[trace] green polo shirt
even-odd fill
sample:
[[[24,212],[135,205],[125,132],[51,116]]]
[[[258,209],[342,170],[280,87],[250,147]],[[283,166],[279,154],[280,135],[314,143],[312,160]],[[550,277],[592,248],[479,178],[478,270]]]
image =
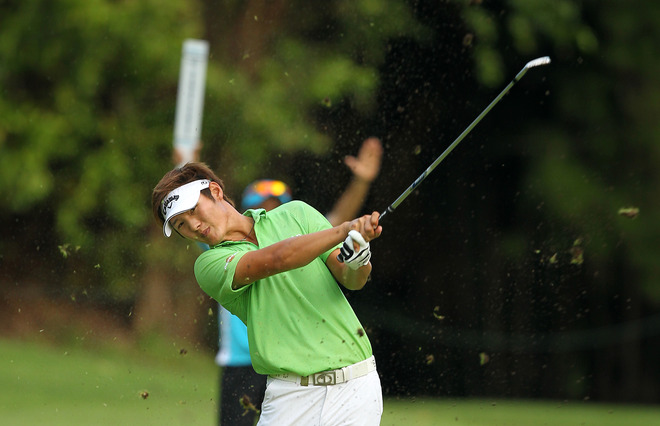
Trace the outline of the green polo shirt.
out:
[[[325,263],[326,259],[336,247],[324,253],[304,267],[271,276],[236,290],[231,289],[237,263],[246,252],[259,249],[256,245],[245,241],[237,242],[227,241],[215,246],[200,255],[195,264],[195,276],[200,286],[205,292],[238,317],[247,325],[250,354],[255,371],[261,374],[295,373],[304,376],[318,372],[339,368],[364,360],[372,355],[372,348],[361,324]],[[253,217],[255,221],[254,232],[260,247],[265,247],[288,238],[323,230],[331,227],[326,218],[310,206],[300,201],[292,201],[268,212],[262,209],[245,211],[244,215]]]

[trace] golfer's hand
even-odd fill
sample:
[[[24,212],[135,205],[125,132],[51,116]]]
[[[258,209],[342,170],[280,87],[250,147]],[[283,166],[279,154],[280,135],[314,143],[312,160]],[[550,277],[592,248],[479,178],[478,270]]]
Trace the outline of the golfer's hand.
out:
[[[337,257],[339,262],[343,262],[352,269],[355,270],[368,264],[371,257],[370,246],[368,242],[366,242],[359,232],[355,230],[350,230],[348,236],[340,249],[340,253]]]
[[[382,228],[379,224],[380,212],[374,212],[370,215],[366,215],[351,222],[351,229],[357,230],[362,236],[366,242],[368,242],[379,237],[382,232]]]
[[[369,241],[374,239],[380,236],[382,229],[378,224],[379,213],[375,212],[370,215],[363,216],[350,222],[350,228],[348,235],[341,248],[340,253],[337,257],[339,262],[343,262],[352,269],[356,269],[369,263],[371,256]]]

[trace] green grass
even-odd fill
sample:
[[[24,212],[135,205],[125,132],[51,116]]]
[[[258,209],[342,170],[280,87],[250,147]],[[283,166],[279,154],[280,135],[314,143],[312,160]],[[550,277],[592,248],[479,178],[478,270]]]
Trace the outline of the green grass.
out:
[[[420,400],[386,400],[381,426],[408,425],[505,426],[640,426],[660,425],[660,407],[637,406],[612,404],[599,404],[580,402],[559,402],[508,400],[466,400],[424,399]]]
[[[12,340],[0,340],[0,418],[3,425],[47,424],[52,425],[115,425],[119,424],[152,425],[214,425],[216,416],[217,378],[218,371],[210,354],[189,350],[182,355],[180,346],[155,341],[142,349],[90,348],[81,345],[57,346]],[[660,407],[597,404],[581,402],[538,402],[509,400],[385,399],[382,426],[404,425],[537,426],[615,426],[646,426],[660,423]],[[148,397],[143,398],[142,392],[148,392]]]
[[[79,345],[72,347],[56,347],[0,339],[0,418],[3,425],[45,424],[50,425],[129,425],[177,425],[214,424],[217,388],[217,370],[211,357],[190,351],[180,354],[182,348],[164,345],[159,350],[160,356],[155,356],[153,347],[146,350],[90,350]]]

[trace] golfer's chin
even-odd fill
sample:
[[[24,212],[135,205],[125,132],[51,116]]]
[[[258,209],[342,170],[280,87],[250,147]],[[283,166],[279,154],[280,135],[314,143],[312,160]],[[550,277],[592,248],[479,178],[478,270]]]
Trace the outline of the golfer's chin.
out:
[[[218,244],[222,242],[222,240],[216,236],[215,236],[210,233],[206,235],[199,236],[199,241],[206,244],[210,246],[213,246]]]
[[[204,241],[207,245],[212,246],[214,246],[222,242],[221,240],[215,239],[211,239],[213,240]]]

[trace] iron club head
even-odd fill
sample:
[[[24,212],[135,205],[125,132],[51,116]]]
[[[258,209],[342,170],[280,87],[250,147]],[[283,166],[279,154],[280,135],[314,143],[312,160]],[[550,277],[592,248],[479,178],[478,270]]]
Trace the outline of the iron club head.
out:
[[[525,68],[530,68],[538,66],[548,65],[551,61],[551,60],[549,56],[545,56],[533,60],[528,62],[525,66]]]

